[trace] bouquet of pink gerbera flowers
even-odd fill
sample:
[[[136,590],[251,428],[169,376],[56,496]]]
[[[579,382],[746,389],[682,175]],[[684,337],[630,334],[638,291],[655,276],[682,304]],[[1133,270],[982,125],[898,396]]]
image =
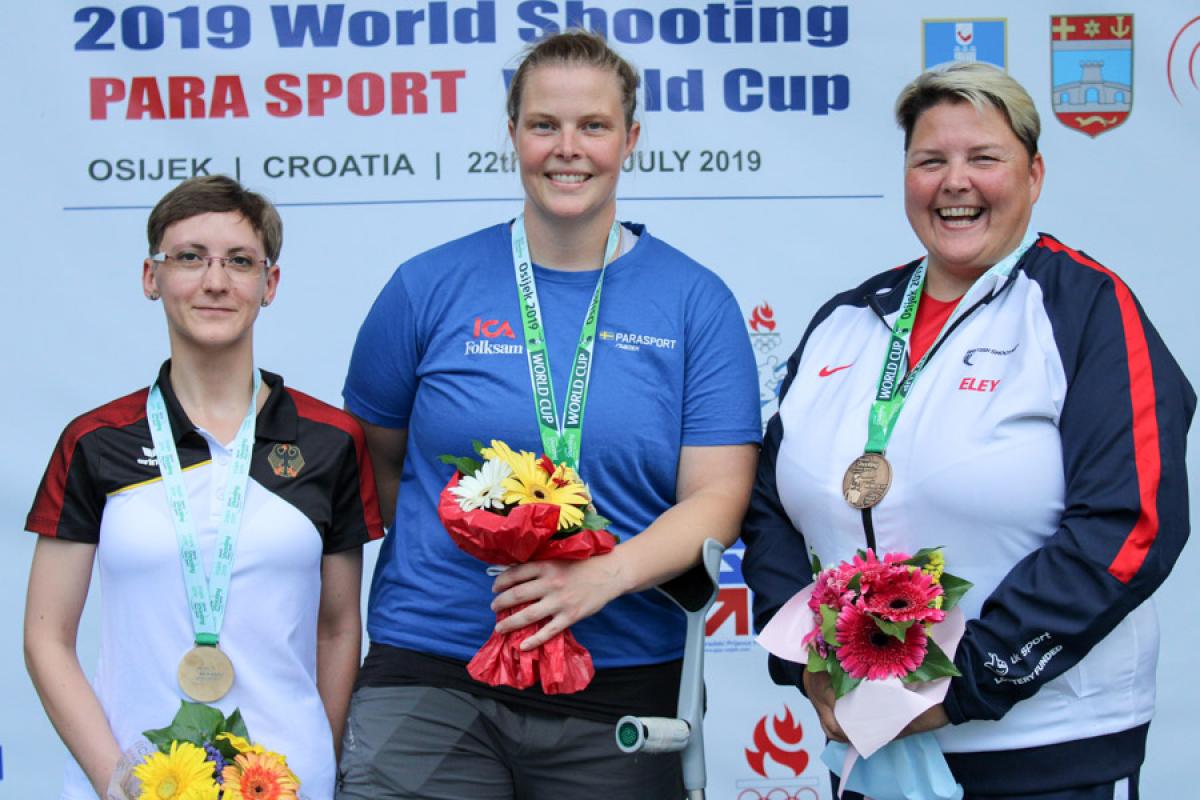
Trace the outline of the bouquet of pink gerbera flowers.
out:
[[[843,697],[863,680],[901,679],[904,683],[913,684],[960,674],[931,633],[932,626],[943,621],[972,584],[944,571],[944,560],[940,548],[921,549],[914,557],[901,553],[886,554],[880,561],[871,550],[861,551],[851,560],[823,570],[814,556],[813,568],[816,579],[805,604],[813,616],[813,628],[801,641],[809,650],[807,666],[810,671],[828,671],[837,697]]]
[[[879,559],[872,550],[859,551],[852,559],[824,569],[814,556],[812,567],[816,580],[786,603],[757,638],[768,651],[784,659],[806,664],[806,670],[828,673],[837,699],[833,710],[852,747],[831,744],[822,758],[842,777],[842,786],[878,798],[961,798],[931,733],[891,742],[911,720],[946,697],[949,678],[960,674],[951,660],[965,625],[956,604],[973,584],[946,572],[941,548],[925,548],[913,555],[892,552]],[[917,787],[888,787],[896,772],[918,776]],[[860,756],[867,765],[851,782],[849,773]],[[883,749],[873,765],[865,761]]]

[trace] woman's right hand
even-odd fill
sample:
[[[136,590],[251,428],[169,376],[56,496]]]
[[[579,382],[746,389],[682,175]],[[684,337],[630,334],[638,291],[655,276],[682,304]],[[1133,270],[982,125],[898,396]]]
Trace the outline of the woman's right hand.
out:
[[[838,723],[834,714],[834,706],[836,698],[828,672],[814,672],[806,669],[803,675],[803,681],[805,693],[816,711],[823,731],[830,740],[847,743],[847,736]]]

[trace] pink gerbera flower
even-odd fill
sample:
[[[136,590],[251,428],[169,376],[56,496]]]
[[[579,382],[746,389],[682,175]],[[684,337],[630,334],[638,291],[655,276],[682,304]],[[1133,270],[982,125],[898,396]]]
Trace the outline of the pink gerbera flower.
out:
[[[924,659],[927,649],[926,635],[922,624],[913,624],[907,629],[905,640],[901,641],[880,631],[873,618],[854,606],[848,604],[839,614],[836,627],[838,640],[841,644],[836,653],[841,666],[852,678],[861,679],[880,680],[892,677],[902,677],[917,669]]]
[[[936,598],[942,594],[941,586],[933,583],[932,577],[918,570],[911,571],[905,568],[893,568],[888,572],[880,574],[860,597],[858,604],[863,611],[874,614],[893,622],[915,621],[920,622],[941,622],[945,613],[931,606]]]
[[[825,604],[835,610],[840,610],[846,602],[846,582],[841,574],[835,569],[828,569],[821,572],[816,579],[814,589],[807,604],[817,617],[818,625],[820,622],[820,607]]]

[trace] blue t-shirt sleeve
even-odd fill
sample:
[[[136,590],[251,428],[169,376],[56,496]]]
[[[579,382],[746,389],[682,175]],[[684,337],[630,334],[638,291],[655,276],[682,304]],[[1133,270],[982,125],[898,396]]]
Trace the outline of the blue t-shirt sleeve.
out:
[[[404,266],[395,272],[374,303],[362,325],[356,339],[343,389],[343,397],[346,409],[371,424],[392,428],[407,428],[418,381],[417,374],[421,350],[418,338],[418,322],[414,304],[404,280]]]
[[[758,401],[757,370],[751,345],[736,300],[726,286],[714,277],[691,307],[697,310],[688,316],[685,332],[686,340],[682,441],[683,446],[707,446],[758,443],[761,437],[761,414]]]

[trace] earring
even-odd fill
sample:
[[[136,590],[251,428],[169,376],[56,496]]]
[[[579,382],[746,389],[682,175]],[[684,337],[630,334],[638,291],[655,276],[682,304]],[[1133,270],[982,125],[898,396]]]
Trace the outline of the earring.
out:
[[[269,306],[270,302],[266,299],[261,300],[261,307],[265,308]]]
[[[152,291],[146,298],[151,301],[156,301],[160,299],[160,295],[158,291]]]

